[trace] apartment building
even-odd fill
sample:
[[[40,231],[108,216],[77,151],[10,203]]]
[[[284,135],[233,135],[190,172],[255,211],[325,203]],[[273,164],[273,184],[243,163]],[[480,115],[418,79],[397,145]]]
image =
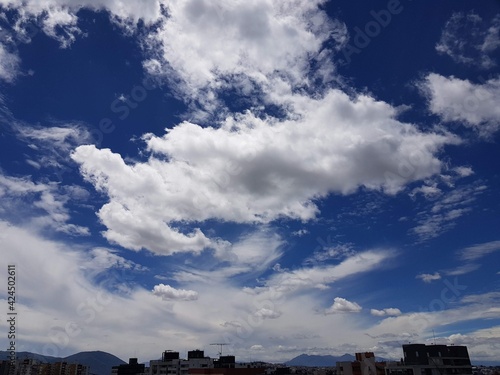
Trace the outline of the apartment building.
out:
[[[403,357],[402,361],[386,365],[386,375],[468,375],[472,374],[472,368],[467,348],[466,346],[429,345],[421,344],[408,344],[403,346]]]

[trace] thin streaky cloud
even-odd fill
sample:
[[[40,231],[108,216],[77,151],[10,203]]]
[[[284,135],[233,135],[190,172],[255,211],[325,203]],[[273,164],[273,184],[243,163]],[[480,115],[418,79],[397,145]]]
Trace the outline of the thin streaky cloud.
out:
[[[478,67],[482,69],[490,69],[496,66],[497,63],[492,55],[493,52],[500,47],[500,15],[496,15],[490,20],[485,20],[475,12],[472,11],[466,14],[462,12],[453,13],[443,29],[440,40],[435,47],[439,54],[447,55],[457,63]]]
[[[490,254],[500,250],[500,241],[493,241],[489,242],[483,243],[467,247],[459,251],[460,258],[463,260],[470,261],[476,260],[484,257]]]
[[[480,268],[480,264],[476,264],[470,263],[471,264],[467,264],[460,266],[459,266],[453,269],[448,269],[443,271],[444,274],[451,276],[457,276],[467,274],[472,272],[475,271]]]

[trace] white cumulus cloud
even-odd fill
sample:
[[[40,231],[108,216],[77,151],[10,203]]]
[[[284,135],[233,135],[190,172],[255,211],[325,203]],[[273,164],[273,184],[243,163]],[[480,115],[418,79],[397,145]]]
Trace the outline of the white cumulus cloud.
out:
[[[169,16],[157,31],[145,43],[150,46],[151,56],[144,66],[150,73],[170,77],[183,97],[199,100],[207,108],[213,103],[218,91],[223,88],[233,87],[243,93],[259,92],[259,87],[264,86],[266,90],[271,88],[270,84],[274,78],[302,86],[305,82],[304,78],[309,74],[310,60],[322,61],[319,74],[330,80],[333,67],[322,57],[323,43],[328,40],[333,40],[338,44],[345,42],[347,32],[344,24],[330,20],[325,12],[319,9],[319,5],[323,1],[307,1],[301,0],[283,1],[260,0],[249,2],[241,0],[229,1],[190,0],[186,1],[173,0],[166,4]]]
[[[152,293],[156,296],[160,297],[164,300],[171,300],[192,301],[198,299],[198,293],[195,291],[182,289],[178,289],[174,288],[169,285],[159,284],[154,286]]]
[[[325,314],[346,313],[357,313],[361,311],[362,307],[358,304],[356,302],[352,302],[340,297],[336,297],[332,306],[326,310],[325,309]]]
[[[402,312],[397,308],[385,308],[381,310],[373,309],[370,310],[371,315],[382,317],[383,316],[398,316],[402,314]]]
[[[176,221],[185,221],[193,224],[213,218],[241,223],[267,223],[282,217],[293,219],[308,220],[315,218],[319,212],[314,200],[326,196],[330,193],[349,194],[362,187],[392,194],[402,189],[406,183],[428,177],[440,171],[442,164],[436,155],[443,145],[457,142],[457,138],[445,133],[422,133],[414,126],[396,120],[397,111],[388,104],[363,95],[353,100],[339,90],[331,90],[325,97],[318,99],[307,97],[293,97],[298,118],[289,120],[261,119],[251,113],[229,117],[218,127],[204,127],[186,121],[167,131],[162,137],[151,134],[143,136],[150,156],[146,162],[126,163],[121,156],[106,149],[100,150],[93,146],[79,146],[73,154],[73,160],[80,164],[82,175],[98,189],[109,196],[110,201],[99,210],[99,218],[108,228],[104,235],[110,240],[133,250],[145,248],[157,253],[168,254],[177,251],[199,251],[208,246],[216,246],[199,230],[195,229],[190,233],[181,233],[171,224]]]
[[[430,283],[433,281],[441,279],[441,275],[437,272],[433,273],[435,274],[427,274],[425,273],[417,275],[416,278],[421,280],[426,283]]]
[[[445,77],[435,73],[431,73],[426,76],[420,87],[427,98],[429,102],[429,109],[432,113],[438,115],[444,122],[459,122],[465,126],[472,129],[477,132],[480,136],[487,137],[491,136],[499,130],[500,126],[500,109],[498,105],[500,101],[500,78],[493,78],[478,84],[451,76],[452,77]]]

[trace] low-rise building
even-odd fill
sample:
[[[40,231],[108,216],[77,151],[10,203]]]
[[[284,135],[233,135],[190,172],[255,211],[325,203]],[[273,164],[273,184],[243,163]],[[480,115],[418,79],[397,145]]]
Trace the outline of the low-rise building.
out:
[[[0,364],[0,375],[89,375],[89,367],[81,364],[61,361],[50,363],[45,363],[33,358],[26,358],[24,359],[17,359],[14,361],[3,361],[4,363]]]
[[[60,362],[48,363],[43,363],[39,365],[38,375],[89,375],[89,370],[88,366],[76,363],[72,363],[61,361]],[[23,375],[22,373],[18,375]]]
[[[193,350],[188,352],[188,359],[180,359],[179,352],[169,351],[165,351],[162,355],[161,360],[154,360],[150,361],[150,371],[149,375],[261,375],[265,374],[266,370],[261,363],[237,363],[234,356],[231,355],[221,356],[215,359],[209,357],[205,357],[203,350]]]
[[[385,375],[385,362],[375,362],[375,356],[373,352],[365,352],[363,353],[355,353],[356,359],[357,360],[353,361],[337,362],[336,367],[336,375]]]
[[[150,360],[150,375],[187,375],[190,368],[214,368],[214,360],[209,357],[205,357],[203,350],[194,350],[192,351],[188,351],[188,359],[180,359],[179,352],[169,351],[164,351],[161,360]]]

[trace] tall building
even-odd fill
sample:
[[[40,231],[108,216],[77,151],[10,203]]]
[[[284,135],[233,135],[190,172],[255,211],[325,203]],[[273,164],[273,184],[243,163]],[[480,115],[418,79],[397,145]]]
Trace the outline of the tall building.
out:
[[[472,374],[472,368],[467,348],[466,346],[429,345],[421,344],[408,344],[403,346],[403,352],[404,356],[401,362],[391,364],[386,367],[386,375],[467,375]]]

